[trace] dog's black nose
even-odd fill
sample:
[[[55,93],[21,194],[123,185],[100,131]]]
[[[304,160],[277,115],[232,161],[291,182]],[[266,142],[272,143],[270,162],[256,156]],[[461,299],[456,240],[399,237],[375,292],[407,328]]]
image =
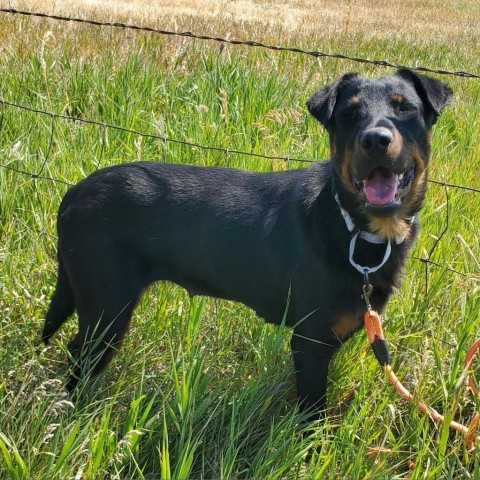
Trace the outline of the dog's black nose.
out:
[[[360,138],[361,146],[369,153],[382,152],[386,151],[393,140],[393,135],[391,131],[386,128],[382,127],[378,127],[376,128],[372,128],[364,131]]]

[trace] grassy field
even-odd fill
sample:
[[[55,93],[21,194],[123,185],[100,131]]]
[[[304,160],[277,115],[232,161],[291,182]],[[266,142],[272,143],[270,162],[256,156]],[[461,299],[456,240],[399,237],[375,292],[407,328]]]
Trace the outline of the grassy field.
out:
[[[265,325],[249,309],[235,303],[202,298],[190,299],[182,289],[163,283],[150,288],[135,314],[130,333],[120,353],[83,403],[73,404],[62,388],[66,373],[66,345],[76,328],[72,318],[47,349],[38,340],[56,275],[56,210],[67,187],[100,167],[143,158],[206,165],[224,165],[259,170],[302,167],[301,163],[269,160],[202,149],[36,113],[4,104],[2,110],[0,177],[0,478],[166,478],[355,478],[392,479],[480,478],[480,453],[467,451],[462,437],[437,424],[401,400],[386,381],[369,349],[363,332],[348,342],[333,361],[329,393],[330,415],[324,424],[305,426],[301,414],[288,402],[293,372],[289,349],[290,331]],[[3,100],[45,111],[95,120],[183,141],[281,157],[327,158],[327,135],[306,111],[305,101],[317,87],[350,70],[379,76],[392,70],[338,59],[316,59],[303,55],[232,46],[120,29],[104,28],[0,14],[0,95]],[[475,0],[449,2],[407,1],[396,7],[385,1],[291,2],[217,2],[193,0],[181,3],[148,1],[140,2],[57,2],[55,13],[128,22],[366,57],[414,66],[419,65],[479,73],[480,4]],[[409,259],[404,284],[388,306],[385,323],[395,370],[417,396],[450,417],[468,423],[480,401],[472,396],[462,379],[465,351],[480,333],[480,193],[431,183],[422,217],[422,232],[412,255],[431,258],[440,267]],[[480,80],[442,76],[455,90],[455,99],[434,128],[430,178],[480,189]],[[9,2],[7,6],[49,12],[52,4],[36,0],[29,2]],[[390,454],[368,455],[372,447],[391,449]],[[20,174],[11,169],[34,172],[59,181]],[[345,394],[356,391],[346,403]],[[416,462],[409,472],[408,461]]]

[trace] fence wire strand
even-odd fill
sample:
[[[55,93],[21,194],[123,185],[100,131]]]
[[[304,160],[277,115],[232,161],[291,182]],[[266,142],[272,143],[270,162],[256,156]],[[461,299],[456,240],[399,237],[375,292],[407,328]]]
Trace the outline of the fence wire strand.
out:
[[[227,155],[239,155],[271,160],[292,161],[292,162],[311,163],[315,161],[311,159],[297,158],[286,156],[272,156],[259,153],[242,151],[224,147],[202,145],[198,143],[167,137],[168,136],[143,132],[118,125],[106,123],[107,122],[62,114],[55,113],[8,101],[0,98],[0,102],[5,105],[38,114],[40,114],[69,121],[99,126],[105,129],[112,129],[148,138],[160,139],[166,143],[173,143],[201,149],[221,152]]]
[[[379,60],[364,58],[337,53],[331,53],[313,50],[307,50],[296,47],[292,47],[275,45],[271,45],[252,40],[242,40],[198,34],[190,31],[177,31],[161,29],[151,27],[125,23],[103,21],[35,12],[19,10],[12,8],[0,8],[0,12],[9,14],[35,17],[59,21],[71,22],[102,27],[107,27],[136,30],[167,36],[187,37],[193,39],[217,42],[224,44],[266,49],[268,50],[281,51],[307,55],[316,58],[324,57],[351,61],[358,63],[367,64],[384,67],[399,68],[405,68],[414,71],[444,75],[450,75],[468,78],[480,79],[480,75],[462,70],[454,71],[423,66],[410,66],[398,64],[385,60]]]
[[[165,144],[165,154],[164,159],[167,160],[168,148],[168,143],[174,143],[200,149],[221,152],[225,154],[225,158],[229,160],[231,155],[237,155],[275,161],[283,161],[289,168],[290,162],[301,163],[312,163],[316,161],[315,159],[310,159],[276,155],[267,155],[259,153],[238,150],[227,147],[210,146],[178,139],[156,134],[148,133],[114,124],[110,124],[103,121],[94,120],[85,118],[55,113],[24,105],[22,105],[0,98],[0,102],[2,106],[0,125],[0,131],[3,123],[4,109],[5,105],[38,114],[49,116],[53,119],[63,119],[63,120],[97,126],[103,128],[102,156],[107,129],[112,129],[148,138],[152,138],[162,140]],[[473,187],[454,184],[443,181],[428,179],[428,182],[446,187],[480,193],[480,188]],[[53,133],[51,133],[50,146],[53,138]]]
[[[110,22],[18,10],[11,8],[0,8],[0,12],[8,14],[28,16],[60,21],[71,22],[96,26],[136,30],[162,35],[184,37],[200,40],[212,41],[227,44],[250,47],[308,55],[316,58],[325,57],[384,67],[401,68],[428,73],[479,79],[480,75],[464,71],[453,71],[422,66],[408,66],[396,64],[385,60],[375,60],[342,54],[300,49],[301,48],[272,45],[250,40],[241,40],[196,34],[190,31],[181,32],[118,22]],[[73,185],[68,181],[43,174],[49,160],[54,140],[55,126],[58,119],[97,126],[102,129],[102,144],[98,168],[103,156],[109,128],[143,137],[155,138],[164,141],[164,160],[167,160],[169,143],[173,143],[206,150],[222,152],[225,154],[225,164],[230,165],[230,155],[239,155],[275,161],[282,161],[289,167],[291,162],[311,163],[315,161],[311,159],[293,158],[289,156],[271,156],[258,153],[241,151],[223,147],[205,145],[148,133],[96,120],[54,113],[8,101],[1,98],[0,136],[3,132],[5,113],[5,105],[37,114],[50,116],[52,121],[48,146],[40,168],[38,172],[31,172],[6,164],[0,164],[0,168],[6,169],[19,174],[29,176],[32,180],[43,179],[68,185]],[[468,274],[431,260],[431,256],[449,227],[450,211],[448,188],[460,189],[472,192],[480,193],[480,189],[475,187],[452,184],[448,182],[428,179],[430,182],[444,187],[447,202],[446,225],[425,258],[414,256],[410,257],[425,264],[425,284],[428,291],[428,269],[429,265],[438,267],[476,282],[480,280]]]
[[[109,128],[140,136],[161,139],[164,143],[164,160],[167,161],[168,149],[168,143],[175,143],[205,150],[221,151],[225,154],[226,164],[230,164],[230,155],[233,154],[275,161],[283,161],[290,169],[290,161],[312,163],[316,160],[308,159],[293,158],[286,156],[271,156],[221,147],[209,146],[171,138],[161,135],[151,134],[100,121],[65,115],[17,104],[0,98],[1,107],[0,130],[0,136],[3,132],[5,113],[5,105],[34,113],[50,116],[52,120],[49,142],[39,173],[30,172],[8,165],[0,164],[0,167],[23,175],[29,176],[32,180],[43,179],[71,186],[71,182],[42,174],[49,158],[54,140],[55,122],[59,119],[101,127],[103,140],[101,153],[103,157],[105,139]],[[449,227],[450,219],[448,188],[455,188],[480,193],[480,189],[466,186],[452,184],[442,181],[428,180],[433,183],[444,187],[445,191],[447,206],[446,225],[425,258],[412,256],[412,259],[423,262],[425,266],[425,287],[428,293],[428,269],[429,265],[441,268],[476,282],[480,280],[469,274],[431,260],[431,256]]]

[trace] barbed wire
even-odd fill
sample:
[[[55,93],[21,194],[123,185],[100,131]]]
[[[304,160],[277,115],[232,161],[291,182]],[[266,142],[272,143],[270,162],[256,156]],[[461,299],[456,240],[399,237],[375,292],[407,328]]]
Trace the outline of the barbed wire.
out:
[[[103,121],[88,119],[82,117],[60,114],[28,106],[19,104],[0,98],[0,103],[2,106],[2,118],[0,125],[3,124],[3,118],[4,114],[3,110],[5,105],[30,112],[64,120],[102,127],[104,129],[112,129],[148,138],[158,139],[166,143],[173,143],[206,150],[221,152],[225,154],[227,161],[231,155],[237,155],[275,161],[281,161],[287,164],[291,162],[308,163],[312,163],[316,161],[315,159],[298,158],[289,156],[269,155],[258,153],[239,150],[226,147],[210,146],[178,139],[156,134],[148,133],[114,124],[110,124]],[[454,184],[443,181],[428,179],[428,182],[446,187],[480,193],[480,188]],[[53,130],[54,126],[52,122],[52,126],[51,139],[53,136]],[[38,178],[39,174],[30,174],[30,175]],[[7,166],[0,164],[0,168]],[[13,168],[7,167],[13,170]]]
[[[450,187],[452,188],[459,189],[480,193],[480,189],[479,189],[472,187],[449,183],[444,181],[440,181],[431,179],[428,179],[429,182],[446,187]]]
[[[168,36],[172,36],[185,37],[199,40],[212,41],[227,44],[272,50],[289,52],[311,56],[316,58],[325,57],[351,61],[353,62],[378,66],[396,68],[405,68],[414,71],[444,75],[450,75],[462,77],[479,79],[480,75],[462,70],[456,71],[420,66],[410,66],[398,64],[385,60],[377,60],[337,53],[331,53],[313,50],[306,50],[300,48],[266,44],[258,41],[233,39],[216,36],[211,36],[199,34],[189,31],[175,31],[118,22],[101,21],[74,17],[19,10],[11,8],[0,8],[0,12],[10,14],[28,16],[54,20],[59,21],[72,22],[96,26],[117,28],[148,32]]]
[[[96,26],[138,30],[163,35],[167,35],[218,42],[227,44],[261,48],[278,51],[283,51],[307,55],[318,58],[323,57],[333,58],[385,67],[404,68],[417,71],[470,78],[480,78],[480,75],[464,71],[452,71],[421,66],[414,67],[396,64],[385,60],[374,60],[341,54],[307,50],[293,47],[270,45],[250,40],[246,41],[198,34],[188,31],[184,32],[174,31],[117,22],[108,22],[42,13],[0,8],[0,12],[61,21],[81,23]],[[53,141],[55,125],[57,119],[98,126],[105,131],[112,129],[144,137],[159,139],[166,144],[173,143],[206,150],[221,152],[225,154],[227,167],[231,155],[239,155],[275,161],[313,163],[313,159],[294,158],[286,156],[274,156],[251,152],[247,152],[223,147],[202,145],[197,143],[172,138],[162,135],[148,133],[101,121],[51,112],[15,103],[0,98],[2,109],[1,113],[0,132],[3,126],[5,105],[38,114],[50,116],[52,120],[50,138],[46,153],[39,171],[34,173],[10,165],[0,164],[0,168],[4,168],[19,174],[26,175],[34,180],[41,179],[72,185],[69,181],[44,175],[43,171],[47,164]],[[447,211],[446,224],[426,258],[412,257],[413,259],[423,262],[425,266],[425,281],[428,290],[428,266],[432,265],[465,277],[469,276],[473,281],[478,280],[468,274],[431,260],[431,256],[449,227],[449,211],[448,188],[460,189],[480,193],[480,189],[474,187],[452,184],[444,181],[430,180],[428,181],[444,187],[447,204]],[[102,142],[102,153],[104,146]]]
[[[469,274],[462,272],[434,261],[428,258],[424,257],[419,257],[414,255],[410,255],[412,259],[416,260],[428,265],[432,265],[436,267],[443,268],[447,269],[446,270],[464,277],[468,277],[470,275]],[[480,283],[480,277],[478,280],[474,278],[475,281],[479,281]]]
[[[48,116],[52,118],[52,122],[49,143],[39,172],[30,172],[10,165],[0,164],[0,168],[6,169],[18,174],[29,176],[32,180],[42,179],[60,183],[70,186],[74,184],[69,181],[45,175],[42,173],[47,163],[51,150],[55,128],[55,121],[58,119],[98,126],[104,129],[113,129],[145,137],[155,138],[163,141],[166,143],[170,142],[174,143],[207,150],[219,151],[225,154],[226,163],[229,163],[230,154],[234,154],[270,160],[279,160],[287,162],[292,161],[297,162],[312,163],[316,160],[308,159],[292,158],[284,156],[270,156],[251,152],[247,152],[221,147],[209,146],[182,140],[174,139],[161,135],[151,134],[104,122],[95,120],[55,113],[28,106],[22,105],[0,98],[1,109],[0,128],[0,134],[2,134],[5,114],[4,112],[5,106],[9,106],[34,113]],[[446,269],[445,270],[463,277],[467,277],[474,282],[480,282],[480,278],[473,277],[471,274],[459,271],[447,265],[444,265],[434,261],[430,258],[439,243],[440,239],[447,231],[449,227],[449,221],[450,215],[447,210],[446,224],[436,242],[428,253],[428,257],[421,257],[411,256],[412,259],[422,262],[425,266],[426,287],[428,290],[428,266],[433,266]],[[449,202],[447,188],[454,188],[466,190],[473,192],[480,193],[480,189],[472,187],[452,184],[443,181],[429,180],[430,182],[440,185],[444,187],[448,206]]]
[[[0,168],[6,169],[18,174],[24,175],[29,177],[34,180],[37,179],[42,179],[64,184],[70,186],[75,185],[71,182],[53,177],[27,171],[13,167],[10,165],[0,164]]]
[[[227,156],[232,155],[239,155],[271,160],[283,161],[287,163],[294,162],[312,163],[316,160],[310,159],[298,158],[286,156],[275,156],[252,152],[248,152],[225,147],[209,146],[183,140],[171,138],[164,135],[155,134],[143,132],[114,124],[111,124],[101,121],[83,118],[81,117],[55,113],[8,101],[0,97],[0,104],[9,106],[34,113],[40,114],[69,121],[82,123],[120,131],[148,138],[158,139],[168,143],[173,143],[201,149],[222,152]]]

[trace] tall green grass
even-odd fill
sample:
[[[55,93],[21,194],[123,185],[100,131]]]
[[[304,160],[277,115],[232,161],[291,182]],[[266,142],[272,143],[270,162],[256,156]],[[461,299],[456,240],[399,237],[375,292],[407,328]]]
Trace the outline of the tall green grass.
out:
[[[289,350],[289,331],[265,325],[242,305],[212,299],[190,298],[179,287],[163,284],[151,286],[135,314],[131,330],[120,353],[83,402],[72,403],[61,386],[66,374],[66,344],[75,331],[75,321],[68,322],[48,349],[38,341],[44,315],[55,282],[56,210],[68,186],[48,180],[34,179],[0,167],[0,478],[405,478],[409,458],[417,463],[409,478],[478,478],[478,452],[467,453],[461,437],[434,423],[403,402],[387,384],[361,333],[346,344],[332,365],[329,403],[333,408],[327,422],[307,426],[298,410],[288,402],[293,372]],[[304,56],[228,47],[115,31],[76,27],[1,17],[0,30],[3,48],[0,80],[1,96],[6,100],[56,113],[98,120],[149,133],[207,145],[287,157],[327,158],[327,135],[306,113],[305,102],[314,89],[344,72],[356,70],[366,74],[384,74],[382,70],[338,60],[315,60]],[[468,422],[478,404],[461,381],[465,351],[480,332],[480,243],[478,233],[480,194],[431,184],[422,218],[422,232],[413,254],[426,257],[446,267],[429,266],[415,259],[408,262],[404,285],[388,306],[385,328],[391,346],[394,368],[419,397],[447,415]],[[208,151],[29,112],[4,105],[0,147],[2,164],[74,183],[100,167],[143,158],[206,165],[224,165],[228,160],[224,152]],[[479,188],[479,81],[445,77],[457,93],[453,103],[434,127],[431,178]],[[365,38],[361,33],[327,41],[312,37],[312,45],[368,57],[470,70],[477,46],[414,40]],[[284,167],[274,162],[233,154],[228,157],[229,166],[261,171]],[[389,448],[392,454],[369,457],[370,446]],[[346,392],[356,390],[349,402],[341,403]],[[447,266],[467,275],[454,274]]]

